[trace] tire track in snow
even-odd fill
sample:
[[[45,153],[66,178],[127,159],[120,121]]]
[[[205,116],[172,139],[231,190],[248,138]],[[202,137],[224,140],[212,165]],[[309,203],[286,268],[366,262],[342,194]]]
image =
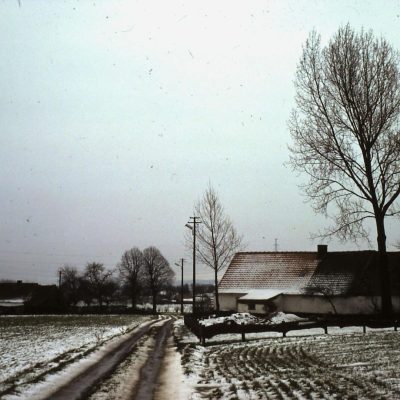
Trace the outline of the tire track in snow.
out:
[[[138,385],[135,389],[132,398],[136,400],[152,400],[155,392],[160,371],[160,367],[164,358],[167,341],[171,334],[172,328],[172,320],[167,320],[161,327],[155,338],[155,342],[154,347],[148,357],[140,372],[140,376]]]
[[[45,397],[45,399],[51,398],[53,400],[75,400],[84,399],[98,383],[110,375],[115,369],[131,352],[133,348],[141,337],[147,333],[154,324],[159,321],[155,321],[139,328],[124,341],[111,351],[105,354],[97,363],[92,365],[50,395]]]

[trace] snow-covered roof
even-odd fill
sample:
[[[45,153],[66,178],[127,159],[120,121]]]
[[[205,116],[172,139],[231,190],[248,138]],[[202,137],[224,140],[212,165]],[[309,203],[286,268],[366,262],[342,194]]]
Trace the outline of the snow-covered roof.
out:
[[[326,252],[321,255],[317,252],[244,252],[236,253],[219,284],[219,293],[246,294],[242,299],[261,299],[269,296],[268,292],[261,293],[256,291],[268,291],[291,294],[309,294],[316,295],[320,294],[345,295],[375,295],[380,293],[380,279],[378,263],[378,252],[369,250],[365,251]],[[392,294],[400,294],[400,252],[388,252],[389,269],[391,278]]]
[[[231,293],[238,293],[249,292],[253,290],[268,289],[281,290],[290,288],[290,290],[299,292],[308,283],[318,264],[318,259],[315,252],[240,252],[235,255],[219,284],[220,292],[227,290]]]
[[[239,302],[241,300],[267,300],[276,297],[281,294],[282,294],[282,290],[264,289],[260,289],[262,290],[253,290],[249,292],[243,296],[239,298]]]
[[[377,264],[377,253],[373,251],[362,251],[352,252],[331,252],[320,262],[317,269],[311,278],[304,290],[306,293],[331,295],[350,294],[356,295],[363,294],[371,294],[376,291],[373,290],[374,282],[380,282],[379,277],[374,274]]]
[[[221,294],[245,294],[252,290],[251,288],[244,288],[238,289],[234,288],[230,289],[229,288],[223,289],[225,288],[219,288],[218,293]]]

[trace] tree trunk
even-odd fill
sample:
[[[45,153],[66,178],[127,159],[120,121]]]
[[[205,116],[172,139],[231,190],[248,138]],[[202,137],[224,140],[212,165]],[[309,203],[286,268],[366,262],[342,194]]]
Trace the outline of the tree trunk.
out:
[[[101,293],[99,293],[98,298],[98,300],[100,308],[104,307],[103,306],[103,297]]]
[[[216,267],[215,270],[215,299],[216,311],[219,312],[220,310],[219,300],[218,291],[218,278],[217,276],[218,272]]]
[[[134,289],[131,293],[131,299],[132,305],[132,309],[136,309],[136,292]]]
[[[386,246],[386,239],[384,221],[384,216],[378,215],[376,218],[377,233],[378,253],[378,266],[380,278],[381,297],[382,307],[382,314],[386,316],[390,316],[393,311],[392,305],[390,276]]]
[[[156,304],[157,306],[156,297],[156,293],[153,289],[152,294],[152,302],[153,304],[152,308],[154,315],[156,312]]]

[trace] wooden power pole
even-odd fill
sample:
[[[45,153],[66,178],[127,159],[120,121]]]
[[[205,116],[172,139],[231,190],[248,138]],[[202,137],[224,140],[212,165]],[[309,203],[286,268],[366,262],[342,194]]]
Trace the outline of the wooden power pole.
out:
[[[183,293],[184,293],[183,288],[183,284],[184,280],[183,279],[183,274],[184,260],[185,259],[181,258],[181,264],[179,264],[175,263],[176,266],[180,266],[181,268],[181,314],[185,313],[184,312]]]
[[[192,230],[193,238],[193,290],[193,308],[192,312],[195,313],[195,307],[196,285],[196,226],[201,223],[200,218],[201,217],[192,216],[194,217],[190,217],[190,221],[185,226]]]

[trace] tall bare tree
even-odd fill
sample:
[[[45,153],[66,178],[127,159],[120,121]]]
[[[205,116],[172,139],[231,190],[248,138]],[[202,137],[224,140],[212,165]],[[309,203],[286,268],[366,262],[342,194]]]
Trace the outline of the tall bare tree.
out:
[[[109,290],[111,280],[112,282],[112,277],[113,271],[107,270],[102,263],[93,262],[87,264],[85,268],[85,272],[83,277],[87,284],[87,289],[91,292],[93,296],[98,302],[101,308],[106,298],[106,297],[110,295]]]
[[[223,207],[214,188],[210,184],[200,201],[195,205],[195,214],[200,217],[202,223],[198,227],[197,236],[196,255],[203,264],[214,270],[215,297],[216,311],[219,311],[218,284],[218,273],[222,270],[227,267],[233,256],[242,246],[242,236],[238,235],[230,218],[226,215]]]
[[[376,227],[383,314],[392,313],[390,276],[386,248],[385,217],[400,213],[395,201],[400,193],[400,141],[399,128],[400,100],[399,55],[384,38],[374,38],[372,31],[355,33],[348,25],[339,29],[328,44],[321,49],[320,36],[313,31],[306,42],[296,75],[296,106],[289,123],[293,143],[291,147],[291,162],[295,169],[306,172],[310,179],[304,190],[311,200],[316,211],[332,217],[334,224],[326,231],[327,235],[336,234],[341,240],[366,237],[368,233],[363,224],[368,219],[374,219]],[[334,213],[328,212],[328,205],[334,205]]]
[[[153,311],[155,314],[157,303],[157,298],[162,289],[166,287],[171,284],[174,276],[174,272],[170,267],[168,262],[157,248],[152,246],[147,248],[143,251],[144,271],[145,280],[148,287],[152,295]]]
[[[126,251],[125,251],[118,266],[119,273],[121,277],[125,287],[129,292],[132,303],[132,307],[136,309],[137,296],[141,288],[143,280],[144,270],[144,262],[143,255],[140,249],[135,247],[131,249]]]

